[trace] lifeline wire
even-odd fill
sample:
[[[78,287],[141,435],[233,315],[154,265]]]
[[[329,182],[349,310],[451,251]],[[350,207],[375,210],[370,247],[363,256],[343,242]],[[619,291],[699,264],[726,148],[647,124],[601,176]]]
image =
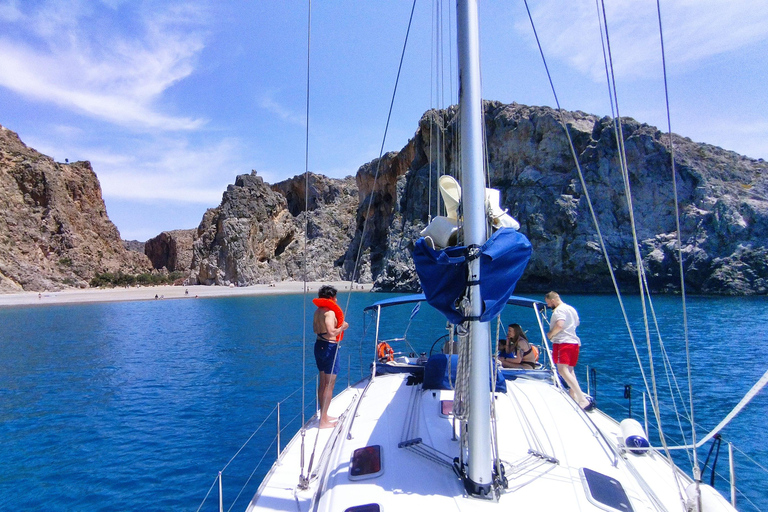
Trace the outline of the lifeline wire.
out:
[[[644,269],[639,249],[629,175],[626,159],[623,131],[619,109],[616,84],[612,59],[611,47],[604,0],[600,0],[602,8],[602,17],[605,30],[605,42],[608,50],[607,55],[610,71],[608,79],[608,86],[613,95],[616,108],[616,116],[614,117],[615,131],[619,153],[620,163],[625,190],[633,242],[633,246],[638,276],[638,280],[649,361],[652,389],[649,389],[649,393],[652,398],[652,406],[659,430],[659,435],[663,445],[666,446],[666,442],[661,425],[661,418],[659,413],[658,398],[649,329],[645,290],[643,283],[643,275]]]
[[[416,4],[416,0],[413,2],[406,34],[401,55],[397,74],[393,92],[390,104],[379,156],[373,182],[373,187],[369,197],[366,215],[362,231],[354,268],[351,277],[350,286],[354,283],[357,272],[359,268],[364,243],[372,208],[375,187],[380,173],[382,159],[389,126],[400,77],[406,49],[414,14]],[[347,303],[344,310],[345,316],[348,309],[351,297],[351,293],[347,298]]]
[[[576,166],[578,175],[597,234],[607,266],[629,335],[640,369],[644,383],[650,394],[650,390],[631,328],[626,311],[606,247],[586,185],[581,167],[568,127],[563,118],[563,114],[546,61],[540,41],[538,37],[527,0],[525,0],[526,8],[543,62],[557,106],[565,132],[569,142],[569,146]],[[658,401],[653,406],[658,424],[660,419],[658,412]],[[624,167],[622,152],[619,156],[622,167]],[[620,148],[624,148],[620,138],[618,142]],[[611,107],[613,111],[613,98],[611,98]],[[605,71],[608,75],[607,65]],[[645,301],[642,305],[645,309]]]
[[[386,125],[382,142],[376,171],[373,182],[374,184],[368,203],[368,207],[362,231],[354,268],[352,274],[350,282],[350,291],[355,281],[355,276],[359,268],[362,251],[369,220],[371,212],[375,187],[380,171],[383,152],[396,94],[409,35],[411,27],[416,4],[416,0],[414,0],[412,6],[409,22],[402,51],[396,80],[390,105]],[[335,366],[338,355],[341,342],[338,341],[332,367]],[[348,294],[344,312],[345,318],[349,307],[351,297],[351,293]],[[314,459],[317,443],[317,438],[310,459],[310,469]]]
[[[665,52],[660,4],[657,0],[657,10],[659,26],[659,34],[661,46],[662,62],[669,142],[674,201],[678,256],[679,264],[684,334],[690,405],[690,416],[692,435],[692,443],[696,446],[696,438],[695,419],[693,401],[692,376],[690,356],[689,335],[687,314],[685,284],[682,248],[682,240],[679,213],[679,203],[676,179],[675,154],[672,135],[671,122]],[[695,473],[699,471],[697,453],[693,449],[694,469]]]
[[[306,303],[307,295],[307,252],[309,224],[308,206],[309,202],[309,126],[310,104],[310,57],[311,35],[311,0],[309,0],[307,34],[307,70],[306,93],[306,111],[305,152],[305,208],[304,212],[305,218],[304,241],[303,268],[303,333],[302,356],[302,390],[306,387],[306,329],[307,307]],[[305,423],[305,418],[304,414],[305,406],[305,395],[303,390],[302,392],[302,430]]]
[[[304,443],[306,431],[305,405],[306,373],[306,352],[307,312],[307,254],[309,223],[308,207],[309,197],[309,173],[308,169],[309,163],[309,132],[310,98],[311,28],[311,0],[308,0],[307,45],[307,64],[305,142],[305,214],[303,264],[303,294],[302,299],[303,310],[302,349],[302,380],[301,435],[300,482],[304,480]]]

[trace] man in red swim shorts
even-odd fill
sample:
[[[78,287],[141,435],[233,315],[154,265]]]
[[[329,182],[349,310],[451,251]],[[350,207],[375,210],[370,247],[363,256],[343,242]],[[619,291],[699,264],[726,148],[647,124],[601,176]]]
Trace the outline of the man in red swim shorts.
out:
[[[551,291],[545,297],[546,305],[553,310],[550,320],[550,329],[546,336],[552,341],[552,350],[553,360],[557,367],[559,373],[570,388],[569,394],[583,409],[589,411],[594,407],[593,402],[585,396],[580,388],[574,369],[578,361],[580,345],[580,340],[576,333],[576,329],[580,324],[578,314],[573,307],[563,302],[558,293]]]

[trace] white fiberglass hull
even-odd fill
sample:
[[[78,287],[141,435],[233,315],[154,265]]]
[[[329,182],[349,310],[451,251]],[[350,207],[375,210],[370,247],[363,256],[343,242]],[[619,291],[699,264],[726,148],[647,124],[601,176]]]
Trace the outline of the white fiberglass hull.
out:
[[[523,378],[507,382],[507,393],[495,393],[499,455],[504,464],[508,485],[497,501],[467,498],[462,482],[445,461],[459,454],[458,430],[454,436],[452,417],[442,415],[441,400],[453,400],[453,392],[444,390],[422,390],[421,385],[406,385],[407,375],[377,376],[373,382],[365,380],[341,393],[332,403],[331,414],[342,416],[336,429],[319,430],[309,422],[304,442],[304,463],[306,471],[318,432],[320,436],[313,461],[313,474],[307,490],[300,490],[301,436],[297,435],[286,448],[265,479],[247,510],[343,511],[356,506],[375,503],[383,510],[472,510],[484,507],[513,507],[517,510],[615,510],[597,502],[588,492],[584,480],[584,468],[605,475],[621,484],[634,510],[685,510],[685,488],[692,481],[657,452],[638,456],[619,450],[622,441],[618,423],[597,410],[586,414],[563,392],[549,381]],[[349,479],[350,460],[354,450],[371,445],[381,445],[383,473],[370,479]],[[422,443],[414,448],[399,447],[402,442],[419,437]]]

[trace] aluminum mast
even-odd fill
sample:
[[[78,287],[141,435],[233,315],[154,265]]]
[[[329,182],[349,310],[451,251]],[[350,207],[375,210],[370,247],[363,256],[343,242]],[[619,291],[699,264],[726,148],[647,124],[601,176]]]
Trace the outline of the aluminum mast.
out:
[[[467,247],[480,247],[487,241],[486,222],[484,162],[482,125],[484,118],[482,102],[479,56],[478,8],[476,0],[457,0],[457,11],[460,94],[462,197],[464,221],[464,242]],[[464,479],[465,487],[470,495],[491,497],[492,472],[489,383],[490,379],[489,345],[490,335],[490,323],[471,320],[469,324],[469,342],[471,347],[468,434],[468,469]],[[469,286],[470,309],[469,316],[478,318],[483,310],[479,284]],[[469,262],[469,280],[476,283],[480,280],[479,258]]]

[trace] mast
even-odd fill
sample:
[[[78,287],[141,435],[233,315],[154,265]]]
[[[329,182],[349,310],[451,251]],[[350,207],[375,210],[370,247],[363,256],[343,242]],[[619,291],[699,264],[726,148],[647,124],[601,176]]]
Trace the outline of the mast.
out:
[[[459,66],[461,130],[461,157],[464,228],[464,241],[467,247],[481,247],[486,241],[485,189],[482,124],[484,119],[482,104],[479,53],[478,13],[476,0],[457,0],[457,27]],[[471,348],[468,435],[468,470],[464,478],[465,488],[469,494],[477,497],[490,496],[492,472],[489,383],[490,379],[490,367],[488,350],[490,337],[490,323],[471,320],[469,324],[469,341]],[[471,284],[469,288],[470,310],[468,315],[478,319],[482,311],[482,303],[479,284]],[[480,278],[479,258],[469,262],[469,282],[478,283]]]

